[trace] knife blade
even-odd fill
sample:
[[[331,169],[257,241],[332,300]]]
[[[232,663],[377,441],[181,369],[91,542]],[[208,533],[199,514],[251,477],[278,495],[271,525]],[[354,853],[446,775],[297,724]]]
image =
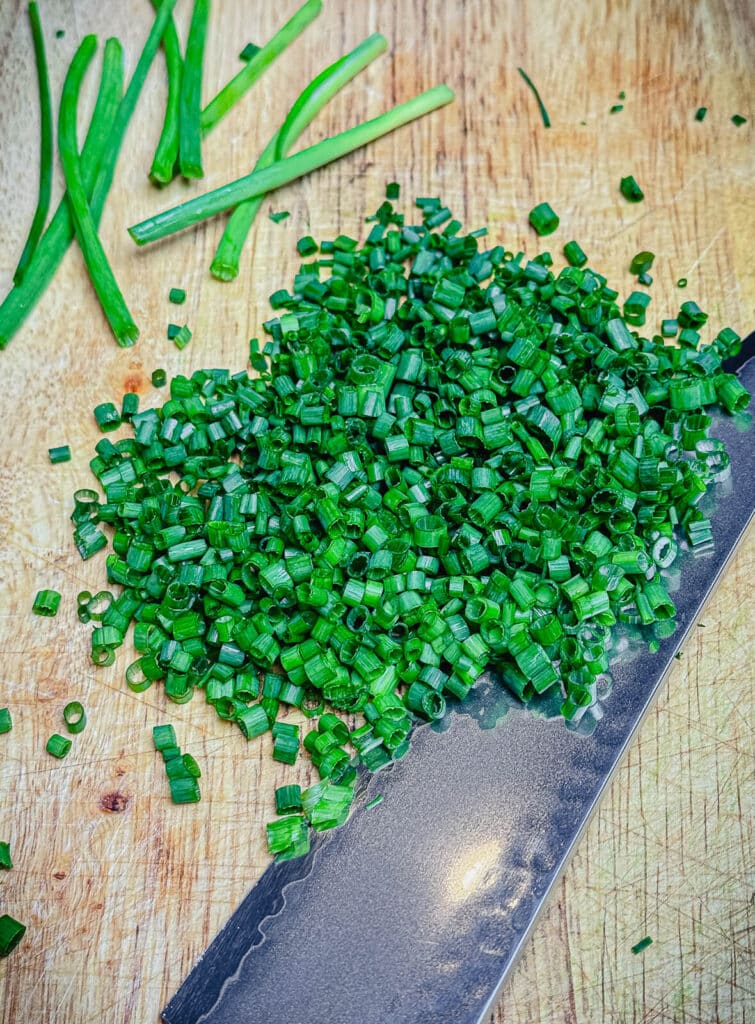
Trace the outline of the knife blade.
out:
[[[755,455],[749,414],[732,418],[717,414],[711,434],[726,442],[733,472],[706,497],[715,544],[698,555],[686,550],[671,572],[676,583],[677,631],[652,655],[639,637],[626,630],[617,636],[600,703],[570,729],[547,700],[525,709],[488,674],[441,724],[417,729],[410,753],[392,768],[364,780],[361,805],[380,792],[384,800],[374,809],[359,808],[345,827],[317,837],[307,858],[269,866],[161,1013],[167,1024],[391,1024],[480,1024],[490,1012],[501,985],[523,948],[537,917],[688,634],[755,512]],[[755,333],[727,366],[751,392],[755,387]]]

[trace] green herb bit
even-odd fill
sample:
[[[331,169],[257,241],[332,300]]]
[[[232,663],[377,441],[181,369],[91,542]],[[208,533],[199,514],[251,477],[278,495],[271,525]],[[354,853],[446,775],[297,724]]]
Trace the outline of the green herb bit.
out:
[[[577,267],[583,267],[587,262],[587,257],[578,242],[572,240],[564,245],[564,255],[570,266]]]
[[[192,777],[183,777],[170,780],[169,786],[172,800],[174,804],[183,804],[200,802],[201,798],[201,794],[199,785],[196,779]]]
[[[38,4],[32,0],[28,8],[28,12],[34,46],[40,108],[40,167],[37,205],[22,254],[13,278],[14,284],[20,284],[42,235],[49,210],[52,190],[53,143],[53,118],[49,76],[44,40]]]
[[[678,279],[677,283],[677,287],[680,288],[686,288],[688,284],[688,282],[687,278],[683,277]]]
[[[383,795],[378,793],[375,797],[365,804],[365,809],[367,810],[379,805],[383,800]]]
[[[26,931],[26,926],[22,924],[9,915],[3,914],[0,918],[0,957],[6,957],[16,948]]]
[[[203,177],[201,143],[202,139],[201,122],[201,98],[204,55],[209,15],[209,0],[194,0],[193,8],[186,48],[181,85],[179,112],[179,166],[181,174],[189,180]]]
[[[117,408],[113,403],[107,402],[96,406],[93,412],[96,421],[102,433],[115,431],[121,424],[121,419]]]
[[[633,176],[626,176],[621,179],[620,186],[620,191],[626,200],[633,203],[641,202],[644,198],[644,193]]]
[[[63,759],[69,752],[72,745],[72,741],[58,734],[54,734],[47,740],[46,749],[49,754],[58,759]]]
[[[78,701],[71,701],[64,707],[63,716],[68,731],[72,734],[79,734],[85,729],[87,722],[86,712],[82,703]]]
[[[152,732],[154,745],[156,750],[160,751],[168,747],[177,747],[177,741],[174,727],[170,724],[153,726]]]
[[[270,220],[274,223],[279,223],[286,219],[290,216],[290,212],[285,210],[284,211],[274,212],[270,212],[268,216]]]
[[[532,209],[529,214],[529,220],[531,225],[539,236],[544,236],[552,234],[558,227],[560,222],[559,218],[548,203],[544,202],[539,204]]]
[[[50,617],[54,617],[57,613],[61,599],[60,593],[54,590],[48,589],[42,589],[36,595],[33,604],[32,611],[38,615]]]
[[[610,114],[614,114],[622,111],[624,108],[623,104],[614,104],[609,111]]]
[[[663,319],[661,322],[661,333],[664,338],[670,337],[674,337],[677,333],[679,326],[677,319]]]
[[[7,842],[0,842],[0,869],[4,869],[8,870],[12,868],[12,862],[10,850],[10,844]]]
[[[304,236],[297,241],[297,250],[300,255],[304,257],[314,254],[318,248],[317,244],[312,236]]]
[[[731,118],[733,124],[738,127],[746,123],[748,119],[742,116],[738,114],[734,114]]]
[[[60,39],[65,37],[65,30],[61,29],[56,29],[55,34],[56,38]]]
[[[269,192],[341,157],[451,102],[455,94],[446,86],[438,86],[379,116],[280,160],[260,171],[255,172],[130,227],[129,232],[137,244],[144,245],[184,229],[249,199]]]
[[[699,107],[695,115],[695,119],[697,122],[701,122],[705,119],[707,112],[708,108],[704,107]]]
[[[240,61],[248,62],[259,53],[261,48],[255,44],[250,42],[243,48],[239,55]]]
[[[151,382],[154,387],[163,387],[167,381],[167,374],[165,370],[161,368],[156,368],[151,375]],[[173,336],[174,338],[178,333],[178,329]]]
[[[618,94],[618,98],[619,100],[623,100],[626,98],[626,94],[624,90],[621,90]]]
[[[635,956],[641,953],[653,943],[653,939],[649,936],[647,936],[631,947],[631,951]]]
[[[655,257],[654,253],[650,251],[641,251],[632,258],[629,269],[631,273],[637,275],[650,270],[653,265]]]
[[[192,333],[187,324],[184,324],[176,333],[172,335],[172,339],[176,347],[181,350],[187,346],[192,337]]]
[[[70,461],[71,457],[71,451],[69,445],[64,445],[48,449],[48,455],[51,464],[57,464]]]
[[[174,287],[169,290],[169,301],[174,304],[180,305],[184,303],[186,298],[186,291],[183,289]]]
[[[139,331],[129,311],[109,263],[97,231],[96,216],[87,195],[82,162],[77,143],[77,116],[79,96],[83,78],[96,50],[97,39],[91,35],[84,38],[75,55],[65,79],[61,98],[58,130],[60,155],[76,233],[89,274],[103,310],[118,344],[123,347],[131,347],[138,339]],[[106,88],[104,76],[100,85],[101,90]]]
[[[168,90],[165,113],[161,133],[149,173],[150,179],[158,186],[166,185],[173,179],[178,160],[179,146],[179,128],[182,82],[184,64],[177,32],[173,16],[168,19],[162,39],[162,46],[164,51],[168,83]],[[161,0],[152,0],[153,7],[159,11]]]
[[[517,70],[535,97],[542,120],[545,128],[550,128],[551,122],[546,108],[541,98],[539,91],[527,73],[520,67]]]
[[[638,283],[644,286],[648,286],[652,285],[653,281],[653,277],[649,274],[644,271],[638,275]]]
[[[9,733],[13,727],[12,718],[10,710],[7,708],[0,708],[0,734]]]
[[[393,201],[398,200],[400,196],[400,184],[394,181],[387,184],[385,193],[386,199]]]

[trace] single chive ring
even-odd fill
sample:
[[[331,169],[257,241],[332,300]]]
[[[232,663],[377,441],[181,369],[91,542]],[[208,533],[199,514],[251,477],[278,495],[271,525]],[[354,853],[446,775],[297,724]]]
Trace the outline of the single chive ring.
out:
[[[0,918],[0,957],[7,957],[18,945],[26,931],[26,926],[22,924],[7,914],[3,914]]]
[[[0,708],[0,734],[9,733],[13,728],[11,712],[8,708]]]
[[[68,445],[53,447],[48,450],[49,459],[51,464],[57,464],[70,461],[71,457],[71,451]]]
[[[633,176],[626,176],[621,179],[620,184],[620,191],[626,200],[633,203],[641,202],[644,198],[644,193]]]
[[[539,204],[532,209],[529,214],[529,221],[539,236],[545,236],[553,233],[558,227],[560,222],[559,218],[548,203],[544,203]]]
[[[53,734],[48,740],[46,746],[47,752],[57,759],[63,759],[69,752],[72,745],[72,741],[58,734]]]
[[[35,614],[43,616],[52,617],[56,615],[61,601],[61,596],[59,592],[51,589],[45,589],[39,591],[35,597],[33,604],[32,610]]]
[[[63,712],[63,717],[69,733],[74,734],[80,733],[85,729],[87,722],[86,712],[80,701],[72,701],[65,706]]]

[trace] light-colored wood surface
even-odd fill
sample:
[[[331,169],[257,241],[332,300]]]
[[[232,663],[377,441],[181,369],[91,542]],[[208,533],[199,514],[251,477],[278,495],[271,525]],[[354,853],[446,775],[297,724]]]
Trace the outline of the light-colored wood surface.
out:
[[[271,290],[289,284],[297,264],[295,238],[357,232],[392,178],[402,183],[404,197],[440,193],[470,228],[487,222],[495,241],[537,252],[526,212],[545,199],[561,214],[562,227],[549,242],[555,254],[573,237],[625,295],[632,288],[627,262],[640,247],[656,251],[651,321],[674,314],[682,297],[698,298],[716,326],[755,327],[752,46],[755,15],[747,0],[586,2],[465,0],[328,0],[326,11],[215,133],[206,147],[206,185],[217,185],[247,170],[294,96],[316,71],[373,30],[387,35],[391,52],[333,101],[304,137],[312,142],[443,80],[458,90],[458,103],[284,190],[264,207],[293,212],[282,225],[260,217],[238,282],[221,286],[206,271],[222,226],[219,221],[147,251],[134,250],[124,226],[200,186],[155,193],[145,176],[162,116],[163,72],[158,59],[127,140],[102,225],[105,242],[143,334],[135,350],[115,348],[74,248],[27,325],[0,357],[3,384],[0,584],[0,703],[13,709],[15,731],[0,738],[0,839],[11,840],[15,867],[0,879],[0,909],[27,922],[27,939],[0,967],[0,1017],[5,1024],[150,1024],[199,954],[268,863],[262,834],[275,786],[297,774],[269,761],[268,738],[249,746],[201,705],[169,706],[158,689],[132,696],[121,682],[127,651],[110,670],[95,670],[88,661],[88,632],[75,621],[75,593],[103,582],[102,559],[82,564],[72,548],[68,519],[72,489],[89,483],[87,463],[98,437],[90,409],[135,387],[148,405],[159,400],[148,384],[154,366],[187,373],[205,365],[244,367],[249,337],[259,332]],[[745,1021],[754,986],[748,942],[752,853],[753,534],[735,560],[613,784],[493,1016],[495,1024]],[[20,0],[0,3],[0,290],[8,287],[35,200],[37,108],[29,32]],[[151,14],[147,1],[48,0],[42,3],[55,95],[77,42],[86,31],[120,36],[132,67]],[[266,40],[297,4],[226,0],[213,6],[205,88],[209,97],[235,68],[244,42]],[[198,807],[171,806],[148,727],[165,719],[175,722],[180,741],[204,766],[203,802]],[[43,749],[70,698],[83,699],[91,722],[63,763],[52,762]],[[177,314],[165,296],[172,285],[185,286],[194,341],[180,354],[165,339],[165,324]],[[63,591],[61,611],[53,621],[31,616],[33,594],[46,585]],[[515,67],[524,65],[543,92],[554,126],[546,132]],[[644,205],[628,205],[618,195],[619,178],[634,173],[646,192]],[[46,448],[69,442],[74,461],[51,468]],[[647,933],[656,941],[643,956],[633,957],[629,947]],[[627,94],[623,113],[608,115],[622,88]],[[693,121],[698,105],[710,107],[704,124]],[[736,112],[750,119],[738,129],[728,119]],[[179,0],[178,19],[185,26],[188,2]],[[674,287],[680,276],[690,279],[686,294]]]

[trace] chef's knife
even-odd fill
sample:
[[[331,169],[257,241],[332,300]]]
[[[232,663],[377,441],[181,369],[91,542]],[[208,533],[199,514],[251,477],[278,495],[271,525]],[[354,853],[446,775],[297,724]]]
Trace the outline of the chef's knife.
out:
[[[675,592],[679,629],[652,655],[640,638],[625,634],[615,642],[611,672],[599,705],[571,730],[547,702],[525,710],[490,677],[483,678],[467,700],[438,727],[421,727],[405,760],[367,780],[360,805],[380,792],[383,802],[371,809],[359,808],[344,828],[318,836],[308,857],[270,866],[206,951],[162,1013],[167,1024],[478,1024],[489,1014],[497,992],[526,941],[535,920],[690,629],[743,534],[755,510],[755,451],[747,413],[734,418],[717,415],[711,434],[727,442],[732,472],[709,495],[715,545],[699,554],[685,553],[673,571],[684,584]],[[728,366],[752,392],[755,386],[755,335],[749,336],[739,357]]]

